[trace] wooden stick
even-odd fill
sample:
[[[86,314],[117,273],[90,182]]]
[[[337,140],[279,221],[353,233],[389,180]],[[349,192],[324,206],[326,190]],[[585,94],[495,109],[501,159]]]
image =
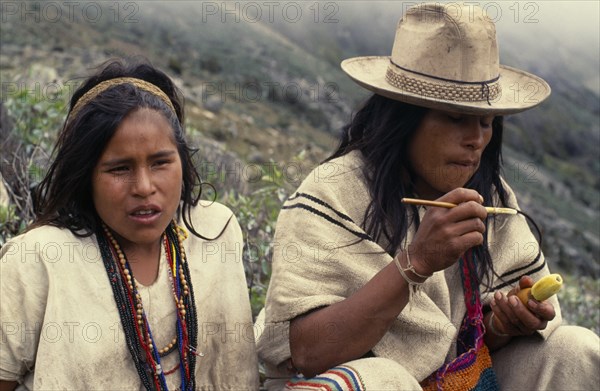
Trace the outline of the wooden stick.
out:
[[[448,208],[453,208],[457,206],[456,204],[446,202],[442,202],[432,201],[420,199],[407,198],[403,198],[401,201],[402,203],[416,205],[430,206]],[[489,215],[490,214],[505,214],[516,215],[518,210],[512,208],[490,207],[485,207]]]

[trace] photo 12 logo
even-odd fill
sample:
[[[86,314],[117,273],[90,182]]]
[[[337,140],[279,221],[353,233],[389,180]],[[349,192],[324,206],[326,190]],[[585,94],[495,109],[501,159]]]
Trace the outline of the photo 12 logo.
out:
[[[279,1],[265,1],[261,2],[251,1],[222,1],[218,2],[205,1],[201,2],[203,23],[214,21],[223,23],[232,22],[239,23],[243,22],[250,23],[276,23],[280,22],[293,23],[298,23],[302,21],[317,23],[338,23],[339,3],[331,1],[324,2],[316,1],[309,2]]]
[[[532,1],[488,1],[482,2],[472,1],[468,1],[463,3],[453,2],[444,2],[448,15],[440,13],[436,14],[429,11],[431,3],[417,2],[402,2],[403,14],[406,14],[407,10],[412,8],[412,12],[420,10],[425,13],[427,18],[444,18],[450,16],[454,18],[462,18],[466,6],[467,17],[472,22],[475,17],[475,7],[481,8],[483,12],[492,22],[496,23],[504,19],[517,23],[539,23],[538,17],[540,14],[540,3]],[[442,4],[438,2],[435,4]]]
[[[17,21],[23,23],[61,23],[84,22],[88,23],[109,22],[138,23],[139,4],[137,2],[125,1],[104,1],[94,2],[64,1],[60,2],[54,1],[2,1],[0,4],[0,20],[4,23],[12,21]]]
[[[74,92],[77,85],[77,81],[67,81],[65,82],[57,81],[42,83],[43,82],[27,81],[22,80],[20,81],[4,81],[0,82],[0,102],[4,103],[10,100],[19,100],[22,102],[27,102],[34,101],[35,103],[44,102],[52,103],[62,101],[67,104],[69,98]]]

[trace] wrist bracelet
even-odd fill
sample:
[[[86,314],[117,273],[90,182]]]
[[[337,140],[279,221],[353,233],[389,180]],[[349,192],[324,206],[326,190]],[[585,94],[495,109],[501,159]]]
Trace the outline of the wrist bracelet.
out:
[[[401,252],[394,257],[394,261],[400,273],[409,285],[419,286],[423,284],[425,282],[418,282],[413,280],[409,277],[406,274],[407,270],[412,272],[419,277],[422,277],[421,276],[413,271],[410,266],[405,269],[401,266],[399,259],[399,255],[403,253]]]
[[[406,267],[405,271],[410,271],[416,275],[418,277],[424,279],[426,279],[432,276],[434,274],[427,275],[423,275],[415,271],[414,267],[411,262],[410,257],[408,246],[407,247],[405,250],[407,257],[407,269]]]
[[[413,293],[419,292],[418,291],[425,281],[419,282],[412,280],[405,272],[410,270],[414,273],[410,266],[405,269],[401,266],[400,262],[399,257],[402,253],[401,251],[394,256],[393,260],[398,270],[402,277],[407,283],[409,286],[409,304],[412,300]],[[416,272],[415,275],[420,276]]]
[[[489,322],[489,328],[492,333],[498,336],[503,337],[508,337],[511,335],[503,333],[502,333],[497,330],[494,326],[494,314],[492,311]]]

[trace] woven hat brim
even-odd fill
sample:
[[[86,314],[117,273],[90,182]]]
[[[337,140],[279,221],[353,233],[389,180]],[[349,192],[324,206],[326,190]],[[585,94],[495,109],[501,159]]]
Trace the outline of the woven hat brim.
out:
[[[550,87],[543,79],[527,72],[500,64],[500,78],[501,94],[489,102],[485,101],[474,102],[446,100],[413,93],[394,87],[387,81],[385,77],[391,58],[387,56],[368,56],[346,59],[341,64],[342,70],[361,86],[378,94],[389,98],[424,107],[468,114],[491,114],[502,115],[518,113],[532,108],[543,102],[551,93]]]

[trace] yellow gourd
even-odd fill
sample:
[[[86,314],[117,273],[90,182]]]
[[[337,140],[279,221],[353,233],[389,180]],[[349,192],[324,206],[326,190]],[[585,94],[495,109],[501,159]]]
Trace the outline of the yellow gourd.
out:
[[[563,283],[562,277],[558,274],[551,274],[546,276],[545,276],[538,281],[530,288],[525,288],[520,290],[517,295],[523,304],[527,305],[528,300],[531,298],[541,302],[547,299],[559,291]]]

